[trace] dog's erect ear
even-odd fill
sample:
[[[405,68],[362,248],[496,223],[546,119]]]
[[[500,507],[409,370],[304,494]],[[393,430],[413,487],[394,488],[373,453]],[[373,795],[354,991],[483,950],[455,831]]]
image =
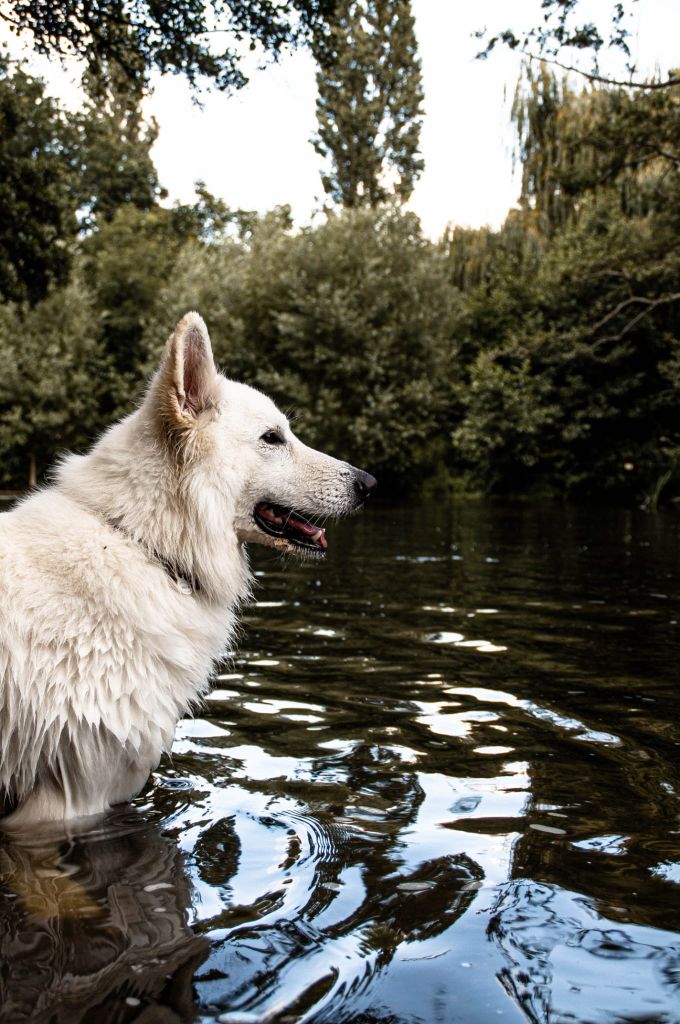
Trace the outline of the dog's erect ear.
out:
[[[169,425],[176,427],[191,427],[211,403],[211,395],[215,382],[216,373],[208,331],[204,322],[197,312],[189,312],[180,321],[167,343],[161,364],[159,378],[161,406],[163,417]]]

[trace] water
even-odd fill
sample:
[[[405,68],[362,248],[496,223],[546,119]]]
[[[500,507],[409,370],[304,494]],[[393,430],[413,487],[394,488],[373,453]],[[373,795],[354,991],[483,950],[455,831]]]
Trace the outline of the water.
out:
[[[197,719],[181,722],[172,760],[162,764],[133,808],[122,808],[96,831],[22,845],[0,844],[0,987],[3,1021],[202,1021],[354,1024],[549,1022],[677,1024],[680,1019],[680,732],[678,710],[680,516],[467,503],[453,508],[434,503],[426,508],[379,509],[330,530],[331,555],[325,565],[301,566],[258,555],[257,604],[246,612],[241,645]]]

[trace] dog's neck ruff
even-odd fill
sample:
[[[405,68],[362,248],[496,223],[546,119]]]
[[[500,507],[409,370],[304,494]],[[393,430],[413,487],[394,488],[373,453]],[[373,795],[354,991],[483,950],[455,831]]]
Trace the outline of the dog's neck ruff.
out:
[[[200,581],[194,576],[186,573],[179,565],[166,558],[157,551],[150,548],[124,528],[119,521],[102,514],[102,517],[108,526],[120,533],[129,540],[137,544],[144,552],[149,559],[162,567],[168,577],[179,592],[187,596],[195,595],[203,591]]]

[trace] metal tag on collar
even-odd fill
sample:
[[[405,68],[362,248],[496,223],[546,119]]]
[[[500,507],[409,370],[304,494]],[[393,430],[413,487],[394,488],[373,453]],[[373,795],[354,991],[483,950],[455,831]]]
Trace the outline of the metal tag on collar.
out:
[[[181,594],[188,596],[193,595],[193,587],[190,581],[183,577],[177,575],[175,582],[176,587]]]

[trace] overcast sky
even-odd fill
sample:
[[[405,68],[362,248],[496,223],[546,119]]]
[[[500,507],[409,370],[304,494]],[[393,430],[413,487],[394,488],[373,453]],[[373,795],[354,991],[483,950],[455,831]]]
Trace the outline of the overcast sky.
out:
[[[471,34],[478,28],[502,29],[510,22],[516,30],[540,22],[540,0],[479,0],[475,5],[462,0],[412,0],[422,66],[426,106],[421,146],[427,167],[408,205],[420,215],[426,234],[437,238],[448,223],[499,226],[517,196],[518,184],[512,173],[512,135],[509,124],[510,106],[521,58],[501,48],[485,61],[474,60],[479,44]],[[316,130],[314,61],[302,50],[254,73],[249,84],[233,97],[213,93],[203,98],[203,110],[192,103],[189,87],[180,77],[157,78],[146,109],[161,125],[153,156],[171,199],[192,200],[194,180],[203,179],[210,190],[235,208],[266,210],[277,204],[290,203],[297,223],[306,223],[323,204],[318,158],[309,141]],[[659,66],[663,72],[680,64],[680,0],[637,0],[632,53],[643,71]],[[50,80],[50,88],[70,105],[78,104],[77,68],[64,72],[44,61],[33,61],[35,70]],[[582,11],[607,21],[612,0],[581,0]],[[621,64],[605,56],[603,70],[621,72]]]

